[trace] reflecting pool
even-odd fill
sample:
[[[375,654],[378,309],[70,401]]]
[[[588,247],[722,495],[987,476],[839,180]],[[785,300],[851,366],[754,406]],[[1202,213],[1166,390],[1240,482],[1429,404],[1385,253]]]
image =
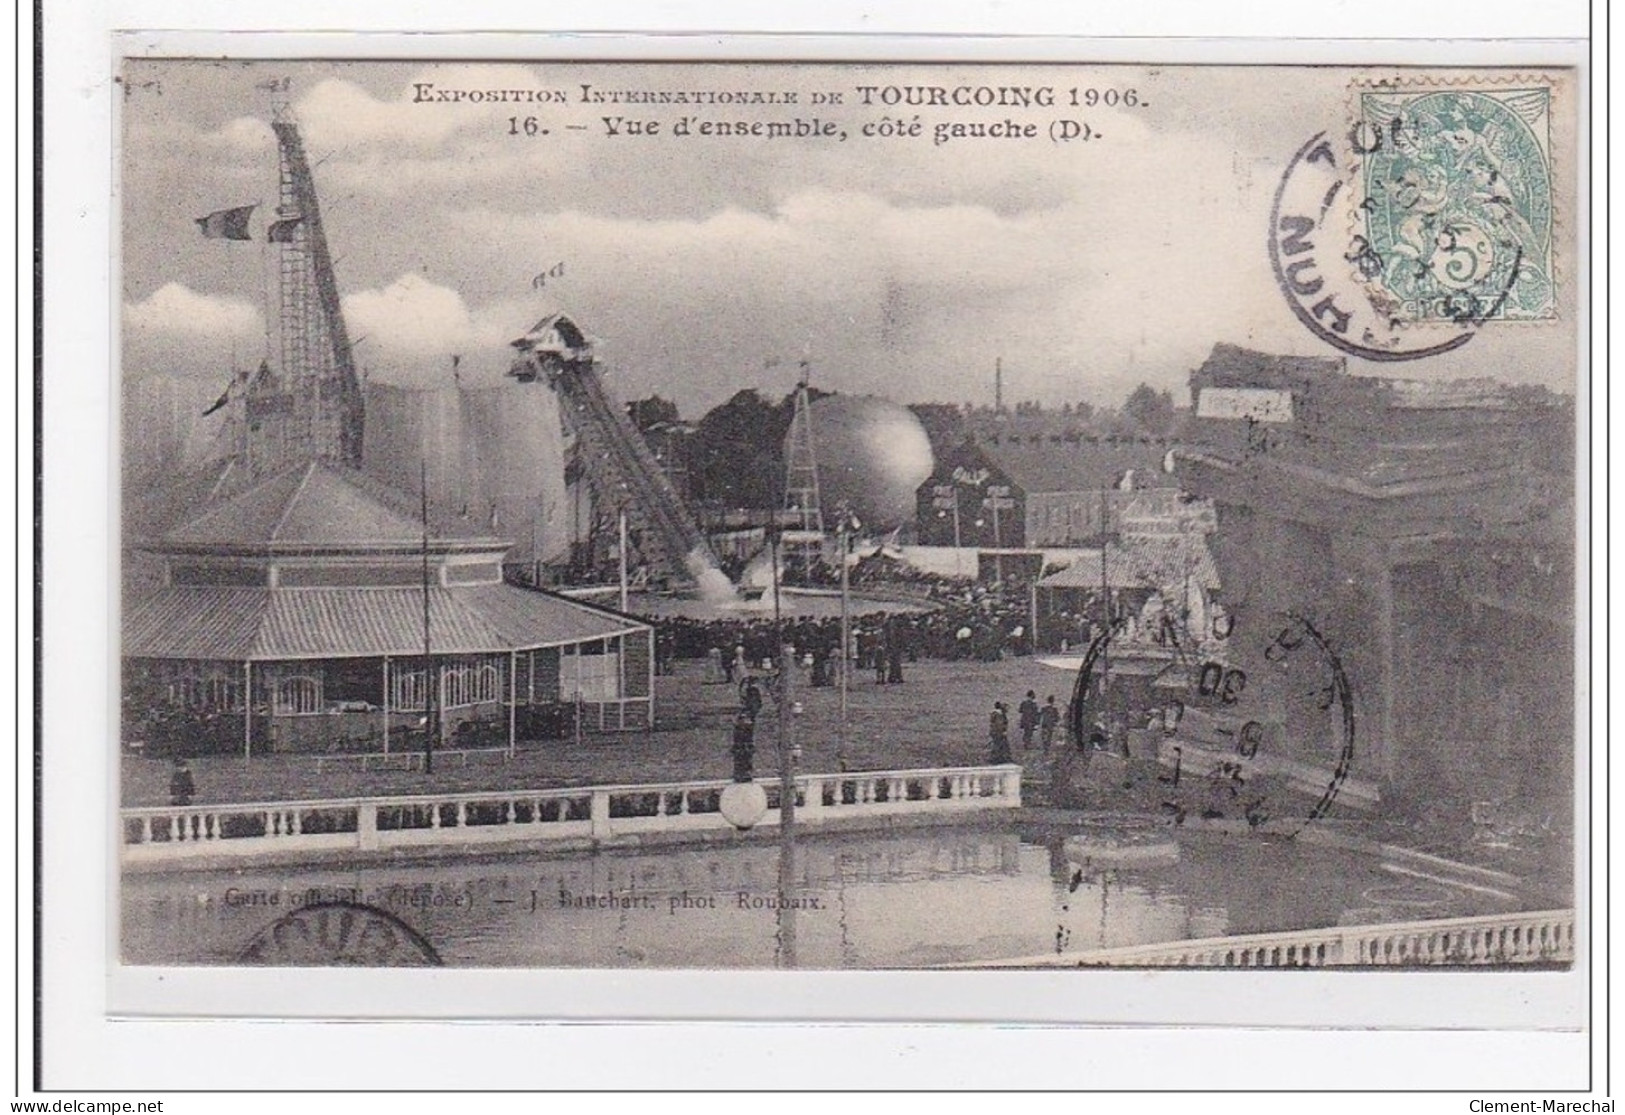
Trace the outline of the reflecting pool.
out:
[[[516,967],[748,967],[857,968],[926,966],[1196,938],[1515,911],[1528,904],[1511,895],[1416,875],[1367,855],[1256,837],[1190,833],[1158,838],[1167,854],[1140,863],[1088,864],[1062,838],[987,827],[800,838],[783,887],[779,844],[759,839],[699,847],[536,857],[507,856],[391,866],[256,869],[126,876],[122,889],[122,948],[132,964],[232,964],[268,926],[316,902],[362,902],[385,912],[418,933],[446,965]]]

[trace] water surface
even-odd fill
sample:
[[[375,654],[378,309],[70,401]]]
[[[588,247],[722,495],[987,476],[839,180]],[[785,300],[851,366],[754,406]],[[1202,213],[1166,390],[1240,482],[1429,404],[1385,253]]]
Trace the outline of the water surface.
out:
[[[1182,834],[1176,864],[1087,870],[1069,859],[1059,838],[1027,843],[1014,829],[940,829],[896,835],[812,836],[797,841],[790,910],[779,909],[780,849],[771,841],[641,852],[614,851],[545,858],[511,856],[407,866],[253,870],[128,876],[121,892],[123,956],[134,964],[230,964],[262,930],[306,901],[357,900],[388,910],[422,935],[448,965],[528,967],[774,967],[785,957],[788,928],[795,966],[810,968],[911,967],[1216,936],[1514,911],[1520,901],[1386,869],[1371,856],[1253,837]]]

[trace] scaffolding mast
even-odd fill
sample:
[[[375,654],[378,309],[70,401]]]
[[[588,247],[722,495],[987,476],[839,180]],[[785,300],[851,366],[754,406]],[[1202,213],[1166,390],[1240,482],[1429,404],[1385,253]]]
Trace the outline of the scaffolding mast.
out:
[[[362,393],[344,320],[312,173],[296,124],[286,106],[279,106],[273,116],[272,127],[279,145],[279,186],[276,221],[266,233],[276,253],[278,292],[275,368],[268,362],[250,378],[244,396],[246,466],[249,475],[260,475],[312,457],[357,466],[361,465],[364,412]]]
[[[781,543],[785,564],[793,564],[804,572],[810,570],[823,555],[825,531],[809,394],[810,368],[804,360],[795,394],[794,409],[787,449],[784,526]]]

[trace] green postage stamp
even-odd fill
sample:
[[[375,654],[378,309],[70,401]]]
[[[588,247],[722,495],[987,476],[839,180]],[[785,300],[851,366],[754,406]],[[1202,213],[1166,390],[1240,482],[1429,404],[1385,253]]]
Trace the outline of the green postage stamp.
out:
[[[1517,81],[1472,86],[1387,84],[1358,90],[1358,115],[1351,140],[1358,159],[1354,263],[1374,302],[1396,324],[1475,325],[1491,321],[1539,321],[1556,317],[1550,87],[1537,81]]]

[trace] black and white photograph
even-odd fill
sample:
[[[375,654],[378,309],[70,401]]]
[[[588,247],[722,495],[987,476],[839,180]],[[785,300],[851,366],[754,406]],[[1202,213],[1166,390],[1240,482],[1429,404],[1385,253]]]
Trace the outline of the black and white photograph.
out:
[[[1580,81],[1573,68],[1533,66],[371,60],[125,56],[116,66],[116,895],[112,950],[121,967],[1069,971],[1132,969],[1567,972],[1575,962],[1585,760],[1580,555]]]

